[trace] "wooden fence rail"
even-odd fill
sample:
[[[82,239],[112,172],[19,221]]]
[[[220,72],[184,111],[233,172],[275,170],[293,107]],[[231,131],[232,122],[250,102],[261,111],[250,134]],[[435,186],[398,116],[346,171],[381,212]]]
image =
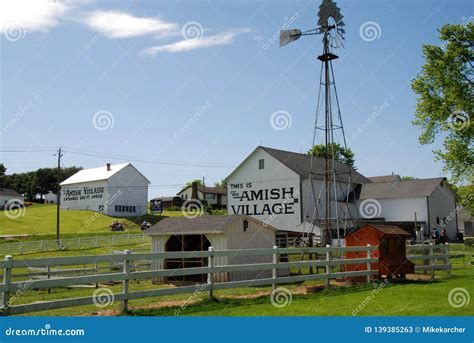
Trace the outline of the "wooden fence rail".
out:
[[[56,240],[44,240],[9,243],[4,243],[0,244],[0,255],[14,254],[17,255],[39,252],[60,250],[65,249],[76,249],[74,250],[107,246],[129,245],[133,243],[147,243],[151,240],[144,233],[132,234],[128,233],[126,234],[94,236],[70,238],[60,240],[59,246]]]
[[[366,276],[369,283],[372,275],[378,275],[378,270],[370,270],[370,264],[379,260],[370,256],[377,247],[366,246],[356,247],[277,248],[269,249],[219,250],[199,251],[152,253],[130,253],[89,256],[79,256],[17,260],[10,256],[6,256],[4,261],[0,261],[0,267],[3,271],[3,281],[0,285],[0,315],[9,315],[92,304],[96,301],[95,296],[20,304],[10,303],[11,295],[33,290],[72,286],[77,285],[117,282],[122,282],[122,292],[113,294],[114,301],[121,301],[123,310],[128,311],[128,300],[150,297],[199,291],[208,292],[212,298],[212,291],[233,288],[271,285],[275,288],[279,284],[291,283],[312,280],[326,280],[326,286],[333,279],[351,277]],[[111,262],[122,263],[122,271],[90,275],[68,276],[59,275],[48,279],[32,279],[14,282],[12,279],[15,269],[26,268],[38,268],[94,264]],[[129,292],[129,281],[191,275],[208,274],[207,283],[196,286],[185,286]],[[177,269],[134,271],[130,267],[135,261],[148,260],[164,260],[172,258],[208,258],[208,266]],[[216,274],[221,273],[266,270],[273,271],[270,278],[225,282],[219,283],[214,281]],[[273,255],[272,262],[264,263],[229,265],[215,265],[216,257],[253,256]],[[320,267],[326,268],[324,273],[287,276],[278,276],[278,269]],[[286,262],[280,261],[280,255],[300,255],[303,254],[321,254],[326,259],[316,260],[302,260]],[[367,270],[357,271],[334,271],[334,267],[360,263],[367,266]],[[341,258],[346,252],[364,251],[368,254],[366,258],[349,259]],[[431,261],[430,269],[434,271],[433,260],[446,258],[446,253],[435,255],[430,248],[431,255],[422,257]],[[338,254],[334,258],[331,254]]]

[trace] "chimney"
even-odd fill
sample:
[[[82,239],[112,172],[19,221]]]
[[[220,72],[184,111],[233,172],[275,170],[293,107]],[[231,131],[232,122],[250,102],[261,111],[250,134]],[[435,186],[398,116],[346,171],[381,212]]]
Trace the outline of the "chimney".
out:
[[[198,199],[198,183],[196,182],[192,182],[192,192],[191,199]]]
[[[106,164],[107,170],[107,171],[111,171],[111,164],[109,163]]]

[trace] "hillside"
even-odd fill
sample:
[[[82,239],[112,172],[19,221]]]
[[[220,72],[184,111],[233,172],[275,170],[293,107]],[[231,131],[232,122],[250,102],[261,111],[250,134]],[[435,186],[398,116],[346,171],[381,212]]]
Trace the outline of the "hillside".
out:
[[[125,226],[127,232],[141,232],[139,224],[145,219],[152,223],[157,222],[160,217],[149,215],[138,217],[133,217],[123,218],[111,217],[91,211],[81,210],[61,210],[61,233],[66,236],[70,236],[93,233],[93,234],[102,233],[111,234],[109,225],[115,220],[122,222]],[[56,231],[56,205],[48,204],[36,204],[26,207],[24,214],[18,218],[14,219],[9,218],[2,210],[0,213],[0,235],[19,235],[23,234],[34,235],[55,235]],[[164,212],[162,216],[182,216],[180,211]]]

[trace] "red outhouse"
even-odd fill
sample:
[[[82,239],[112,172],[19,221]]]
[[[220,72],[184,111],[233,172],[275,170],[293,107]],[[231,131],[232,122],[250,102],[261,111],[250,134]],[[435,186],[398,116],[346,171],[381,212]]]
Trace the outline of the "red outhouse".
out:
[[[372,251],[371,258],[378,258],[379,261],[371,264],[371,269],[379,271],[378,279],[384,276],[389,277],[402,277],[408,274],[414,274],[414,264],[406,259],[406,239],[412,235],[398,226],[390,225],[369,224],[346,236],[346,246],[366,246],[369,244],[372,246],[378,246],[377,250]],[[360,264],[346,265],[344,271],[354,271],[367,270],[367,263]],[[367,253],[363,251],[359,252],[350,252],[346,253],[346,258],[367,258]]]

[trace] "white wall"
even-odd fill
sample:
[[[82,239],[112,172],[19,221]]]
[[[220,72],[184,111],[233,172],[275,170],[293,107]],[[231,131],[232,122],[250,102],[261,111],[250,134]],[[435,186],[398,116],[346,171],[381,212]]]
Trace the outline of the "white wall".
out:
[[[61,187],[61,208],[67,210],[84,210],[99,211],[99,206],[104,205],[107,198],[107,181],[93,181],[95,182],[90,182],[78,184],[65,185]],[[93,194],[87,194],[86,190],[92,190]]]
[[[325,218],[326,206],[325,191],[324,180],[317,180],[313,179],[310,184],[309,179],[304,179],[303,182],[303,218],[311,219],[313,217],[313,213],[315,209],[315,198],[320,200],[318,206],[319,218]],[[345,201],[347,197],[347,193],[353,190],[357,186],[353,183],[349,189],[348,184],[340,182],[336,186],[337,198],[341,202],[333,201],[336,197],[334,194],[334,187],[331,187],[331,217],[335,218],[337,212],[339,219],[350,218],[354,219],[358,218],[358,214],[355,210],[354,204],[349,204],[346,209]],[[313,194],[313,190],[314,188],[314,196]],[[311,186],[312,182],[313,188]]]
[[[278,228],[283,229],[290,227],[295,227],[301,223],[301,210],[300,179],[299,175],[281,163],[263,150],[259,149],[232,175],[227,180],[227,197],[228,203],[227,208],[228,214],[246,214],[258,219]],[[259,159],[264,159],[264,169],[259,170]],[[290,194],[294,194],[292,200]]]
[[[20,204],[24,205],[24,197],[20,195],[16,196],[4,195],[0,195],[0,209],[4,207],[5,203],[11,201],[19,202]]]
[[[457,214],[455,202],[455,197],[453,193],[447,185],[442,186],[438,186],[429,198],[429,211],[431,230],[435,225],[440,230],[444,228],[446,229],[449,239],[454,240],[456,239],[457,225]],[[446,218],[446,224],[443,224],[443,218]],[[440,224],[437,224],[437,217],[439,218]]]

